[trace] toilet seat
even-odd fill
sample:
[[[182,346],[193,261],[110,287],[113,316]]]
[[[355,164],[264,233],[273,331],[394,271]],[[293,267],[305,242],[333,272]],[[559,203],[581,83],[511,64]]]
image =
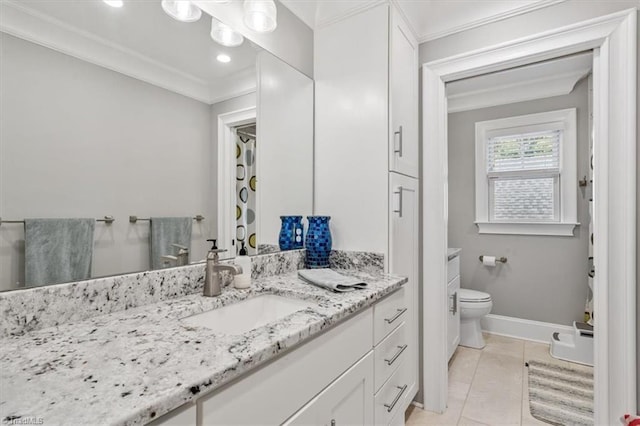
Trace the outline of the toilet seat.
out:
[[[487,302],[491,301],[491,295],[487,293],[479,291],[467,289],[459,289],[458,291],[459,301],[467,303],[474,303]]]

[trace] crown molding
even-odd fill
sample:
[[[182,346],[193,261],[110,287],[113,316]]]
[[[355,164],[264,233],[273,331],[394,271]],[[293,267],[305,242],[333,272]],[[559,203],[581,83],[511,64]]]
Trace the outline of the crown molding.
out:
[[[3,0],[0,6],[0,31],[76,58],[111,70],[208,104],[222,97],[229,98],[228,94],[214,92],[213,87],[207,81],[153,59],[133,50],[112,42],[26,7],[14,0]]]
[[[576,84],[589,73],[590,69],[555,75],[548,77],[516,83],[490,87],[484,89],[448,95],[447,100],[448,112],[453,113],[508,104],[570,94]]]
[[[365,4],[360,5],[350,8],[340,15],[334,16],[330,18],[324,19],[318,21],[315,26],[315,31],[326,27],[356,15],[382,4],[388,4],[391,2],[388,0],[373,0]]]
[[[420,44],[468,30],[524,14],[548,7],[560,3],[567,1],[565,0],[542,0],[533,4],[522,6],[506,12],[478,20],[462,25],[438,32],[430,33],[429,32],[418,35],[417,39]],[[401,9],[401,2],[399,6]]]

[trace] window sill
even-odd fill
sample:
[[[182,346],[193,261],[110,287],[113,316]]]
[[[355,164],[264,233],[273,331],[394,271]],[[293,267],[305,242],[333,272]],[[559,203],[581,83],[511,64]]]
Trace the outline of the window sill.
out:
[[[476,222],[480,234],[500,234],[523,235],[558,236],[574,236],[573,231],[575,227],[580,223],[545,223],[539,222],[517,223],[480,222]]]

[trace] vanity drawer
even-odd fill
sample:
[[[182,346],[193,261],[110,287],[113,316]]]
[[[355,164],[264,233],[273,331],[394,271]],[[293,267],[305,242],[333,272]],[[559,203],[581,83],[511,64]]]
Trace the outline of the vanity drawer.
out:
[[[452,259],[448,261],[447,268],[447,283],[448,283],[460,274],[460,256],[457,256]]]
[[[375,391],[377,392],[392,374],[404,361],[407,357],[410,350],[408,343],[407,332],[407,327],[404,322],[397,328],[378,345],[374,348],[374,356],[375,370],[374,381]]]
[[[386,383],[382,387],[375,396],[374,420],[376,425],[389,425],[396,415],[403,412],[406,405],[406,394],[408,390],[408,383],[406,371],[406,363],[403,363],[392,375]]]
[[[405,288],[403,287],[374,305],[374,344],[376,345],[382,341],[385,337],[408,317],[408,309],[405,298]]]

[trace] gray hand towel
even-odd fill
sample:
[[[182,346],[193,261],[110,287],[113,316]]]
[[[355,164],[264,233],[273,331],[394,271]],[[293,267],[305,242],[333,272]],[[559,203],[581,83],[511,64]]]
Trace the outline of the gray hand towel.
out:
[[[91,270],[95,223],[95,218],[78,218],[76,219],[25,219],[25,285],[30,286],[36,286],[89,279],[91,275]]]
[[[152,269],[159,269],[167,266],[161,256],[176,254],[176,248],[171,244],[178,244],[190,248],[191,246],[192,223],[193,219],[190,217],[151,217],[150,240],[150,245],[151,265]]]
[[[356,278],[345,276],[337,272],[330,269],[303,269],[298,271],[298,276],[305,281],[320,287],[328,289],[337,292],[343,292],[352,291],[358,289],[366,289],[368,285],[360,280]]]

